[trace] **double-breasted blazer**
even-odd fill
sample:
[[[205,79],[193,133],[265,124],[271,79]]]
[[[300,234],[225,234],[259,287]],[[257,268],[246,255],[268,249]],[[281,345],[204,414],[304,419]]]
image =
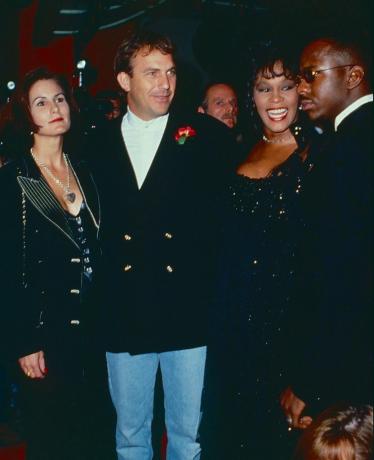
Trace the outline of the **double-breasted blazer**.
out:
[[[68,338],[72,330],[85,329],[88,322],[84,305],[86,299],[82,292],[83,262],[80,248],[75,240],[65,212],[57,200],[30,155],[12,162],[0,169],[0,213],[2,221],[0,228],[1,254],[0,267],[2,290],[3,331],[6,338],[4,346],[8,355],[14,359],[42,350],[48,353],[51,349],[63,351],[69,347]],[[86,232],[91,228],[91,251],[98,255],[97,237],[100,221],[100,204],[95,184],[91,175],[84,163],[72,161],[77,180],[88,208]],[[88,310],[89,315],[94,314]]]
[[[103,216],[100,238],[103,249],[102,306],[106,349],[113,352],[147,353],[189,348],[206,344],[206,326],[208,305],[212,298],[212,286],[217,240],[217,198],[231,164],[230,157],[235,158],[235,144],[226,126],[207,116],[195,115],[188,118],[178,118],[170,114],[164,134],[145,181],[139,190],[131,163],[121,131],[121,120],[112,123],[106,132],[99,132],[95,140],[96,157],[94,171],[102,201]],[[195,135],[188,137],[182,145],[175,138],[178,129],[188,126],[195,130]]]

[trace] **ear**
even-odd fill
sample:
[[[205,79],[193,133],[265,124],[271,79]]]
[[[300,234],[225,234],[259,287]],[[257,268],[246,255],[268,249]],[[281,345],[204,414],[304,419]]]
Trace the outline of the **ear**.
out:
[[[125,92],[129,92],[131,88],[131,78],[129,74],[125,72],[119,72],[117,76],[117,80],[120,86]]]
[[[199,106],[197,110],[199,114],[200,113],[205,114],[206,113],[202,106]]]
[[[352,68],[349,72],[347,84],[348,89],[353,89],[358,86],[359,86],[362,81],[364,78],[365,73],[363,67],[356,65],[352,67]]]

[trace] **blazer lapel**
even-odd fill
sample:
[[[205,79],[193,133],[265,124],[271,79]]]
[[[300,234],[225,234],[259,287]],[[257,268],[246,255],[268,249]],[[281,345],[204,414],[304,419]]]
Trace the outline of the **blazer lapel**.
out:
[[[93,221],[97,229],[99,228],[101,220],[101,210],[100,201],[96,185],[94,181],[90,172],[86,166],[85,162],[83,161],[76,164],[72,163],[72,168],[73,172],[86,204]]]
[[[75,241],[66,217],[65,212],[45,181],[41,176],[37,179],[19,175],[17,180],[22,190],[28,199],[35,208],[43,217],[49,221],[65,234],[65,235],[75,246],[79,247]]]
[[[154,158],[144,182],[140,190],[141,191],[156,187],[157,191],[160,187],[160,179],[161,177],[164,185],[167,181],[167,177],[175,171],[175,163],[172,156],[175,152],[173,148],[175,141],[173,135],[173,131],[175,128],[175,124],[172,120],[172,116],[170,114],[164,133]]]
[[[55,226],[78,248],[79,248],[75,240],[66,216],[66,213],[41,174],[39,170],[31,159],[25,157],[23,171],[20,170],[17,180],[23,192],[34,207],[41,215]],[[89,212],[97,229],[99,228],[101,216],[100,202],[95,183],[91,175],[85,167],[82,167],[82,162],[73,165],[73,170],[84,199],[88,207]]]
[[[117,122],[113,122],[113,126],[111,136],[113,140],[113,146],[116,146],[114,154],[115,156],[115,162],[111,165],[114,169],[118,164],[122,170],[124,175],[121,174],[122,178],[127,176],[129,186],[134,189],[139,190],[134,169],[131,162],[124,139],[123,140],[121,125],[122,127],[122,118]]]

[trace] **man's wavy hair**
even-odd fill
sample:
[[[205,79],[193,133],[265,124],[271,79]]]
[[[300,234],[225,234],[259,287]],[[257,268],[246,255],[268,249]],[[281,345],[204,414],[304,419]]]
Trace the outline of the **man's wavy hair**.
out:
[[[150,30],[145,29],[141,29],[136,31],[128,38],[123,41],[118,48],[114,61],[114,72],[116,77],[120,72],[124,72],[132,76],[133,74],[133,68],[132,66],[133,60],[141,50],[146,56],[153,51],[156,50],[164,54],[171,54],[175,62],[175,49],[170,39],[166,36]]]

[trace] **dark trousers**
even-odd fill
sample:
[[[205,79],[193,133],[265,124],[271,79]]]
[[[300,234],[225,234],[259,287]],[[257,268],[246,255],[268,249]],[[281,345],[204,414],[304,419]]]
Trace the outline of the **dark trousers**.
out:
[[[68,346],[62,351],[46,353],[46,360],[49,374],[43,379],[32,379],[28,378],[18,370],[20,389],[20,405],[23,433],[27,446],[27,460],[115,460],[115,414],[110,398],[107,382],[107,377],[104,352],[93,351],[89,353],[83,352],[84,347],[79,347],[79,340],[70,341],[76,345],[69,350]]]

